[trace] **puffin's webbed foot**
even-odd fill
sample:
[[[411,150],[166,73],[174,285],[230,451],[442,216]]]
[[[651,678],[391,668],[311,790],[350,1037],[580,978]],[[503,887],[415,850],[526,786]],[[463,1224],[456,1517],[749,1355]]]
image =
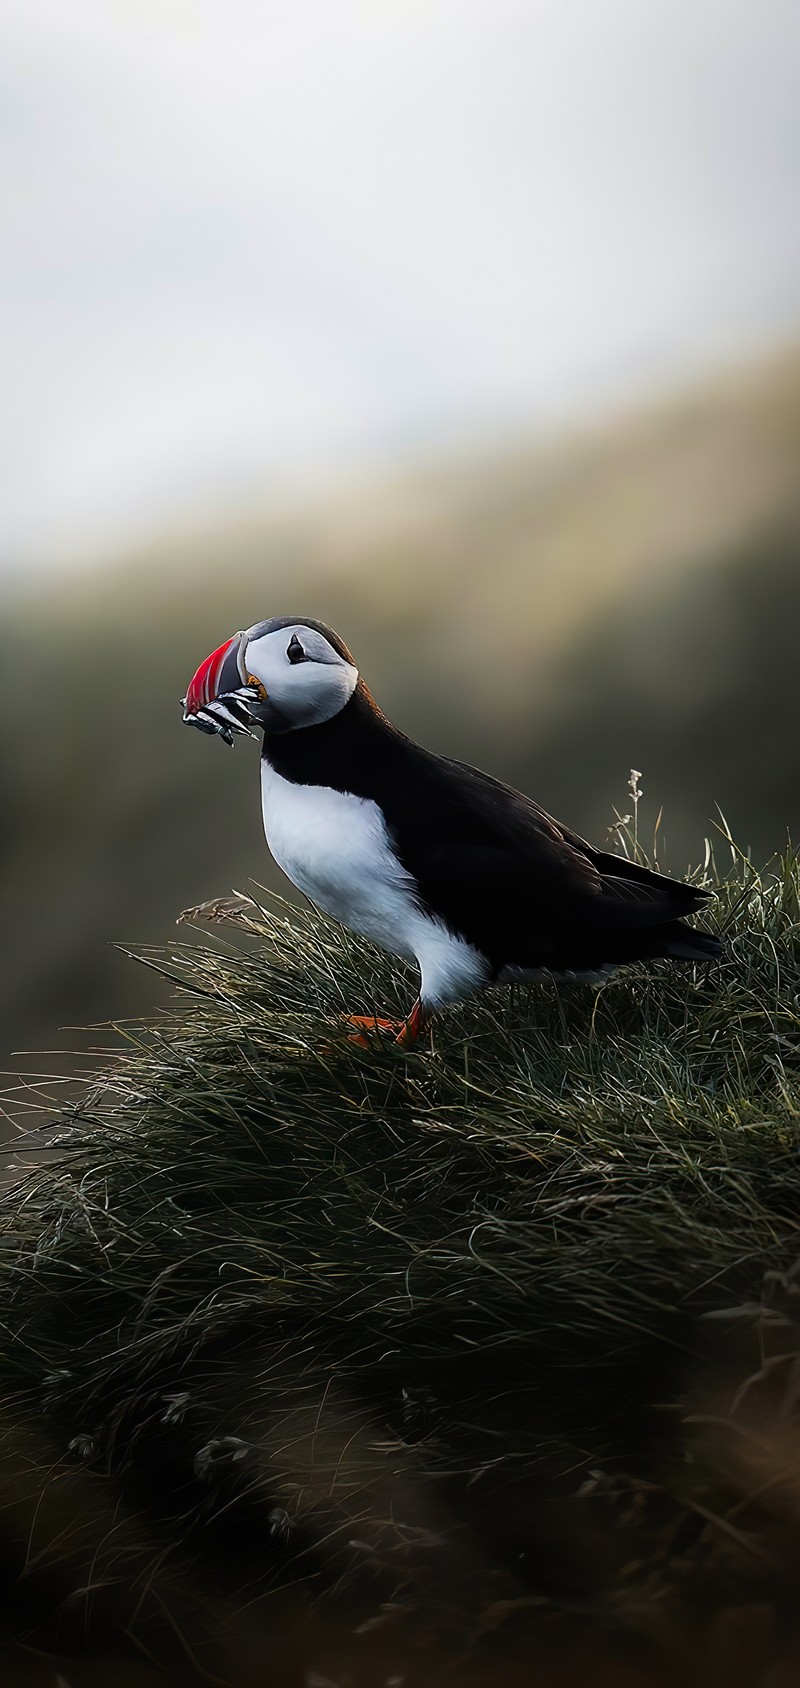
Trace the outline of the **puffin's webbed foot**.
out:
[[[353,1031],[348,1033],[348,1040],[363,1048],[370,1048],[374,1040],[385,1032],[394,1032],[394,1042],[405,1048],[412,1047],[430,1022],[431,1016],[418,999],[405,1020],[378,1017],[373,1015],[342,1015],[344,1024],[354,1027]]]
[[[347,1040],[365,1049],[372,1047],[375,1042],[379,1040],[382,1033],[392,1032],[397,1036],[405,1025],[405,1021],[389,1018],[383,1018],[371,1015],[344,1014],[341,1018],[344,1025],[354,1029],[347,1032]]]

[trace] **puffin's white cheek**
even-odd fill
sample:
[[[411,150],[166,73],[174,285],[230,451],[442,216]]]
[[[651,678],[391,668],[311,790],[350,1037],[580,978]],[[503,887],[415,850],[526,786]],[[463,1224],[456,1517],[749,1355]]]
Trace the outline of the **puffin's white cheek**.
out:
[[[282,679],[272,696],[274,701],[288,717],[299,725],[320,724],[338,714],[347,702],[352,691],[347,671],[344,666],[310,664],[296,665]]]
[[[306,707],[314,713],[325,712],[338,706],[342,691],[335,670],[326,672],[309,672],[307,684],[303,688]]]

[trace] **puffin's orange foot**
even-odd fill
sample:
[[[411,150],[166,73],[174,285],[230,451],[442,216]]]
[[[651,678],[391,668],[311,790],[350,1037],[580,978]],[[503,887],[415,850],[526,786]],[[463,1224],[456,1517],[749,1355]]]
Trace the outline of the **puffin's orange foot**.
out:
[[[355,1029],[347,1034],[348,1040],[363,1048],[370,1048],[376,1037],[385,1032],[395,1033],[394,1042],[405,1049],[413,1046],[430,1022],[431,1016],[418,999],[405,1020],[358,1015],[342,1015],[343,1022]]]
[[[347,1034],[348,1040],[363,1048],[369,1048],[374,1038],[383,1032],[391,1032],[401,1034],[407,1022],[390,1018],[382,1018],[371,1015],[354,1015],[346,1014],[341,1017],[344,1024],[356,1028]]]

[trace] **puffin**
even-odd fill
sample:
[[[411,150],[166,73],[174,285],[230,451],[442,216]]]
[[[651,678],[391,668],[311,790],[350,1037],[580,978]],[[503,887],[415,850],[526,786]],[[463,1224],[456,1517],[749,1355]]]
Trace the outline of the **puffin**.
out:
[[[260,738],[262,820],[270,852],[291,883],[323,912],[419,969],[419,995],[403,1021],[347,1014],[356,1042],[391,1033],[405,1049],[416,1043],[438,1011],[491,985],[550,977],[602,982],[624,964],[661,959],[703,963],[721,956],[720,939],[685,923],[702,908],[709,893],[592,846],[517,790],[473,766],[432,753],[412,740],[383,715],[342,638],[321,621],[287,616],[263,620],[229,638],[200,664],[182,701],[185,722],[232,745],[241,734]]]

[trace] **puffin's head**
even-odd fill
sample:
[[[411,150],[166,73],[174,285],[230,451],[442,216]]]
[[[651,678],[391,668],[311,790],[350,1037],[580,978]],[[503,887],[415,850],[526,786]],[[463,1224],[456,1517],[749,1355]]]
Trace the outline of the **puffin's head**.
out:
[[[262,621],[229,639],[202,662],[189,685],[184,703],[184,721],[206,732],[218,733],[231,745],[234,733],[249,733],[256,727],[275,734],[326,722],[343,709],[355,690],[359,675],[346,646],[334,632],[321,623],[286,617]]]

